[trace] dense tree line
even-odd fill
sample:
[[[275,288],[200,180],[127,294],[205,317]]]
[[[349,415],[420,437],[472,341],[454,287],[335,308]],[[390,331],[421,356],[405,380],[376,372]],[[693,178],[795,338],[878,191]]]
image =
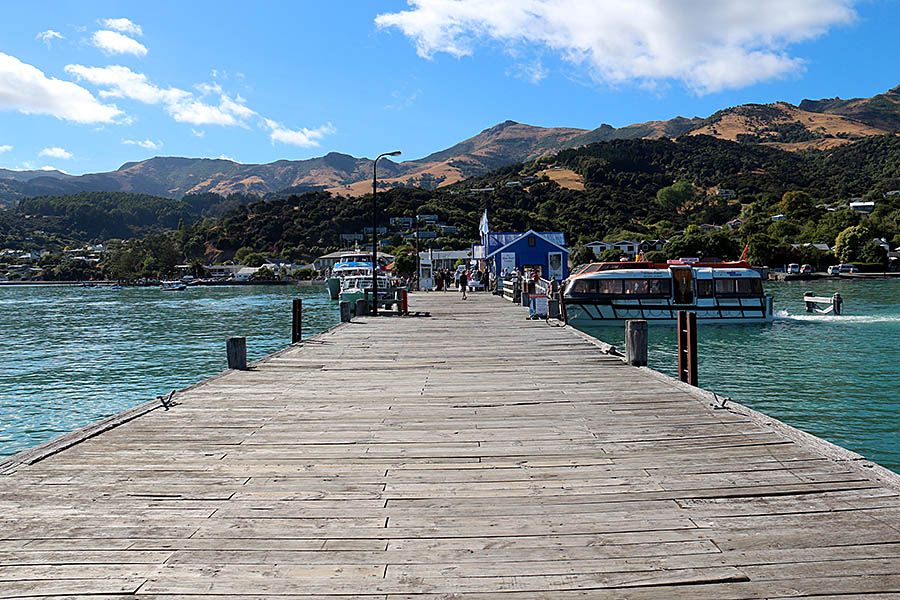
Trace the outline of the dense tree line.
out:
[[[379,226],[387,226],[389,217],[431,213],[461,229],[459,238],[437,239],[436,247],[459,247],[478,237],[477,226],[483,211],[487,208],[492,231],[520,231],[530,229],[565,232],[571,246],[599,239],[670,239],[664,253],[672,257],[703,254],[735,259],[748,244],[751,258],[758,263],[774,265],[798,261],[822,264],[833,259],[851,260],[882,259],[870,240],[883,237],[893,246],[900,245],[900,195],[885,195],[900,188],[900,138],[888,134],[823,151],[788,152],[762,145],[740,144],[706,136],[688,136],[674,140],[615,140],[564,151],[531,163],[513,165],[437,190],[395,188],[378,193]],[[360,232],[371,225],[372,195],[347,199],[316,191],[272,195],[263,199],[244,196],[190,195],[178,200],[132,194],[92,192],[63,197],[39,197],[23,200],[15,212],[0,212],[0,229],[14,232],[3,245],[33,235],[54,235],[89,241],[155,237],[151,247],[160,249],[162,238],[171,240],[178,260],[228,260],[240,251],[246,256],[285,256],[301,262],[339,247],[339,234]],[[569,168],[584,177],[585,190],[571,190],[530,176],[551,165]],[[876,200],[876,210],[866,217],[846,208],[847,199],[855,197]],[[833,246],[840,240],[838,256],[828,256],[807,247],[797,249],[790,244],[821,243]],[[165,261],[127,259],[142,266],[129,272],[146,272],[172,260],[168,253]],[[698,225],[721,226],[738,216],[745,222],[740,229],[713,231]],[[149,249],[123,242],[132,251],[153,254]],[[394,247],[404,243],[397,235],[387,238]],[[506,187],[510,181],[527,181],[525,187]],[[714,190],[725,188],[735,194],[715,195]],[[476,193],[469,190],[488,187],[494,191]]]

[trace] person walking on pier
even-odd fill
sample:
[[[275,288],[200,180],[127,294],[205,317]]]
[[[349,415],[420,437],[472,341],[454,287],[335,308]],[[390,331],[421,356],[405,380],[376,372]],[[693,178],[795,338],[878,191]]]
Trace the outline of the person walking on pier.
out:
[[[466,271],[460,271],[458,280],[460,289],[463,300],[467,299],[467,295],[468,275]]]

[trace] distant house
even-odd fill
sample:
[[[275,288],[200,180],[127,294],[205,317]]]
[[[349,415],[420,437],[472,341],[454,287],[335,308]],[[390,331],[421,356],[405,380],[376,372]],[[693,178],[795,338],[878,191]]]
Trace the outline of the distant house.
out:
[[[390,217],[389,224],[394,227],[398,227],[409,228],[413,226],[414,219],[411,217]]]
[[[472,258],[472,249],[459,251],[441,251],[435,250],[419,252],[420,260],[432,260],[432,269],[435,271],[442,269],[454,269],[458,260],[462,259],[467,261]]]
[[[523,185],[521,181],[512,181],[505,183],[505,187],[519,187],[519,188],[523,187]]]
[[[712,224],[701,224],[700,226],[701,230],[705,233],[709,233],[713,231],[721,230],[723,226],[720,226]]]
[[[268,268],[274,272],[277,276],[283,269],[289,276],[295,270],[305,267],[305,265],[299,264],[293,264],[292,261],[282,259],[268,258],[263,266]]]
[[[244,268],[244,265],[210,265],[203,267],[209,271],[212,278],[217,279],[223,279],[234,276],[240,269]]]
[[[586,247],[590,248],[593,252],[595,256],[598,256],[605,251],[609,249],[613,248],[613,244],[601,241],[595,241],[585,244]]]
[[[900,190],[893,190],[886,192],[884,195],[884,197],[888,197],[900,194]]]
[[[715,190],[715,196],[720,197],[733,197],[736,195],[736,191],[732,189],[722,188],[717,187]]]
[[[630,257],[634,257],[637,255],[639,248],[639,244],[640,243],[628,240],[624,240],[622,241],[618,241],[613,243],[613,247],[619,250],[625,254]]]
[[[641,253],[645,253],[653,251],[662,251],[667,241],[663,239],[658,239],[654,240],[643,240],[639,243],[638,248]]]
[[[470,187],[469,192],[474,193],[483,193],[496,191],[494,187],[485,187],[483,188],[471,188]]]
[[[243,267],[236,272],[234,277],[235,281],[247,281],[262,267]]]
[[[874,210],[875,206],[875,201],[863,201],[860,199],[858,200],[854,200],[849,203],[849,208],[854,211],[862,213],[870,213]]]
[[[745,223],[744,219],[736,218],[727,222],[725,226],[731,230],[736,230],[741,228]]]
[[[771,216],[771,220],[774,221],[781,221],[785,220],[785,216],[782,214],[779,214]]]
[[[411,240],[422,239],[434,239],[438,235],[436,231],[423,231],[419,230],[421,231],[408,233],[403,235],[403,240]]]

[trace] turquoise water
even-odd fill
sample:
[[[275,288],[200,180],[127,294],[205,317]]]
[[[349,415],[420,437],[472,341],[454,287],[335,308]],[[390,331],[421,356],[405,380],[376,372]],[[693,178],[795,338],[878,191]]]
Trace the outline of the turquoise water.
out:
[[[163,292],[156,288],[132,288],[22,287],[0,286],[0,433],[0,455],[11,454],[176,389],[195,383],[226,369],[225,340],[233,336],[246,336],[249,362],[290,344],[292,298],[303,298],[304,338],[339,322],[338,303],[328,300],[324,287],[261,286],[192,287],[180,292]]]
[[[899,280],[846,281],[784,282],[766,284],[766,290],[775,298],[776,320],[770,325],[698,325],[699,384],[703,388],[721,394],[808,432],[855,451],[900,473],[900,294]],[[651,326],[650,331],[649,367],[677,377],[677,342],[673,326]],[[842,317],[806,314],[802,296],[806,290],[825,297],[839,291],[845,301]],[[603,327],[584,331],[623,349],[625,331],[620,327]]]
[[[251,287],[190,288],[183,292],[162,292],[151,287],[116,290],[100,288],[0,287],[0,441],[0,455],[14,453],[167,392],[199,381],[226,369],[224,343],[230,336],[246,336],[250,361],[284,347],[290,340],[290,301],[296,296],[304,299],[304,335],[311,335],[339,321],[337,302],[329,301],[323,287]],[[773,283],[766,290],[775,296],[776,322],[766,325],[699,326],[700,385],[861,454],[900,472],[900,343],[900,280]],[[671,375],[676,372],[674,327],[656,326],[650,328],[650,366]],[[807,289],[823,297],[839,291],[846,300],[842,317],[807,315],[801,297]],[[625,333],[621,327],[607,327],[587,332],[621,347]]]

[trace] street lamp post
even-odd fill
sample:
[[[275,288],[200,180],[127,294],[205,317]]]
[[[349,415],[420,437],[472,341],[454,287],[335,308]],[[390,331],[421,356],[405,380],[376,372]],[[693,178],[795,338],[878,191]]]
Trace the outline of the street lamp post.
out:
[[[377,227],[377,203],[376,199],[377,189],[377,163],[379,159],[385,156],[397,156],[401,154],[401,150],[379,154],[373,163],[373,199],[372,208],[373,238],[372,267],[373,271],[372,276],[372,288],[373,294],[372,315],[377,317],[378,311],[378,304],[377,297],[378,293],[377,268],[377,250],[378,246]]]
[[[415,225],[415,276],[414,280],[416,283],[416,291],[420,291],[421,287],[419,277],[420,277],[419,256],[419,240],[418,217],[417,213],[414,217]]]

